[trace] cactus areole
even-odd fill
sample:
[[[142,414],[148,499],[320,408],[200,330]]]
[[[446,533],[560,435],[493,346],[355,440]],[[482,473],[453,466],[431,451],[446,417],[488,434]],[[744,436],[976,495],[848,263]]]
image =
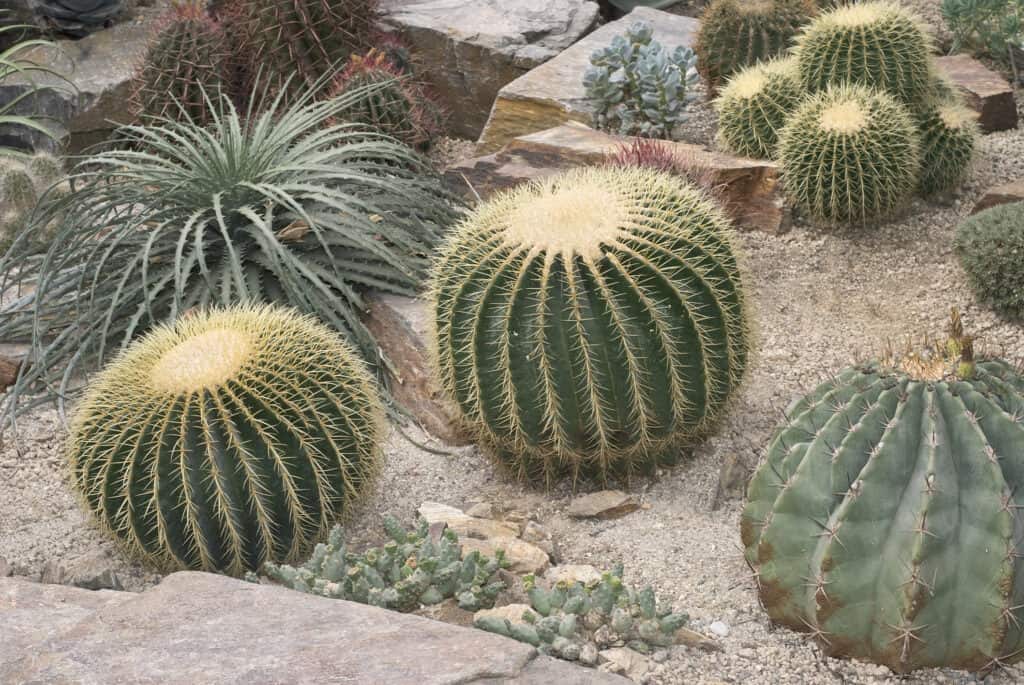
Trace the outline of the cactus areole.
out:
[[[946,343],[844,370],[788,410],[788,424],[774,437],[765,460],[751,482],[741,524],[746,559],[755,572],[763,605],[774,621],[796,630],[811,632],[830,655],[868,659],[902,673],[929,666],[984,670],[1019,659],[1024,652],[1024,511],[1024,381],[1019,370],[999,359],[974,359],[971,341],[957,329]]]
[[[454,231],[433,270],[437,362],[441,383],[460,408],[469,426],[523,477],[548,479],[563,472],[600,478],[655,462],[683,438],[703,430],[718,414],[742,375],[748,352],[742,287],[725,215],[695,189],[674,176],[647,169],[588,168],[522,187],[483,204]]]

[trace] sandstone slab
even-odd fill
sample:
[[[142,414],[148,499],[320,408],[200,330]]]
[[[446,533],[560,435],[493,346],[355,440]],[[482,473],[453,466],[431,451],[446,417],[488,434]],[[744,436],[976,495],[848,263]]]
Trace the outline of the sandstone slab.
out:
[[[464,537],[460,537],[459,541],[462,546],[464,557],[474,551],[479,551],[482,555],[493,558],[498,550],[504,551],[505,557],[509,563],[508,570],[516,574],[542,574],[550,566],[550,558],[547,552],[537,546],[514,537],[492,537],[484,539]]]
[[[508,189],[527,181],[543,178],[577,166],[603,164],[609,155],[634,139],[597,131],[580,122],[570,121],[548,129],[520,136],[514,139],[500,151],[457,164],[446,171],[445,178],[451,188],[469,199],[485,199],[496,192]],[[740,158],[709,150],[695,144],[665,141],[667,145],[690,166],[708,178],[728,211],[740,227],[775,234],[786,232],[790,227],[790,215],[784,204],[778,178],[778,166],[771,161]]]
[[[598,20],[599,6],[590,0],[383,0],[384,26],[402,35],[415,49],[423,77],[429,82],[449,111],[451,132],[461,136],[476,138],[483,128],[496,96],[502,87],[560,53],[594,28]]]
[[[968,105],[978,113],[978,122],[983,132],[992,132],[1017,128],[1018,118],[1013,89],[1009,82],[999,74],[968,55],[958,54],[936,58],[937,68],[957,85],[965,95]]]
[[[200,683],[206,685],[294,683],[415,683],[422,685],[461,683],[572,684],[597,683],[611,685],[627,681],[539,655],[533,647],[496,635],[364,605],[303,594],[281,587],[254,584],[210,574],[185,572],[169,575],[159,586],[140,594],[97,592],[0,578],[0,683],[38,682],[55,685],[87,682],[180,685]]]
[[[991,188],[985,192],[972,209],[973,214],[998,205],[1024,201],[1024,181],[1017,181]]]
[[[575,498],[570,504],[568,511],[569,516],[575,518],[591,518],[608,519],[621,517],[640,508],[640,504],[636,498],[630,494],[615,490],[604,490]]]
[[[699,26],[698,20],[644,7],[638,7],[625,17],[604,25],[560,54],[501,88],[480,139],[480,150],[491,154],[517,137],[556,126],[570,120],[592,125],[594,109],[587,97],[582,82],[583,74],[590,64],[590,55],[597,49],[608,45],[615,36],[625,33],[629,25],[638,20],[646,21],[652,26],[654,38],[671,50],[678,46],[693,46]]]

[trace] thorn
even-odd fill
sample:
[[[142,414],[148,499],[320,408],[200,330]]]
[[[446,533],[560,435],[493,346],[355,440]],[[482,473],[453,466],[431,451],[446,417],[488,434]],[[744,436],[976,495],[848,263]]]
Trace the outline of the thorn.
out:
[[[934,473],[929,473],[925,479],[925,487],[923,491],[926,494],[930,496],[934,495],[940,491],[935,485],[936,478]]]
[[[927,530],[926,525],[927,512],[924,512],[921,517],[920,523],[912,531],[912,532],[924,535],[927,535],[934,538],[938,538],[936,535]]]
[[[885,624],[897,633],[895,637],[888,642],[893,643],[903,641],[900,658],[901,662],[908,662],[910,647],[914,640],[924,644],[924,640],[915,633],[929,627],[928,623],[916,626],[906,621],[903,626],[898,626],[891,624]]]
[[[801,617],[801,620],[808,629],[808,639],[816,640],[820,640],[830,647],[831,647],[831,643],[827,638],[825,632],[820,629],[820,627],[807,621],[805,618]]]

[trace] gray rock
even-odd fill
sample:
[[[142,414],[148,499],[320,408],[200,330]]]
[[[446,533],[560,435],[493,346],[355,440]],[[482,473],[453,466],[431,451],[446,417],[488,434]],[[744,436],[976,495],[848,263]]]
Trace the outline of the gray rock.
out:
[[[80,683],[84,682],[228,685],[242,682],[252,685],[317,682],[438,684],[445,683],[623,683],[621,679],[605,676],[539,654],[532,647],[500,636],[373,607],[298,593],[282,587],[254,584],[210,574],[183,572],[168,576],[159,586],[140,594],[83,590],[0,578],[0,682]]]
[[[648,658],[629,648],[613,648],[604,650],[599,653],[599,659],[601,663],[600,670],[608,672],[621,673],[635,682],[639,682],[651,669],[651,663]]]
[[[999,205],[1024,201],[1024,182],[1020,181],[1015,181],[988,189],[978,201],[970,213],[975,214],[986,209]]]
[[[969,107],[977,112],[979,126],[986,133],[1017,128],[1018,116],[1013,88],[1009,82],[999,74],[985,66],[982,62],[967,55],[958,54],[936,58],[936,65],[940,73],[949,78],[962,92]]]
[[[9,564],[4,557],[0,556],[0,578],[4,578],[12,575],[13,570]]]
[[[415,48],[423,76],[438,94],[451,113],[450,126],[453,134],[476,139],[484,127],[498,91],[507,84],[560,53],[594,28],[599,14],[598,4],[587,0],[383,0],[384,26],[398,32]]]
[[[114,569],[114,561],[107,553],[100,551],[95,551],[74,559],[65,566],[63,583],[90,590],[108,589],[113,590],[123,590],[123,584]]]
[[[568,511],[569,516],[575,518],[595,518],[604,519],[617,518],[639,509],[640,505],[635,496],[616,490],[605,490],[575,498],[570,504]]]
[[[721,621],[715,621],[710,624],[709,628],[710,632],[719,637],[726,637],[730,634],[730,629],[728,625]]]

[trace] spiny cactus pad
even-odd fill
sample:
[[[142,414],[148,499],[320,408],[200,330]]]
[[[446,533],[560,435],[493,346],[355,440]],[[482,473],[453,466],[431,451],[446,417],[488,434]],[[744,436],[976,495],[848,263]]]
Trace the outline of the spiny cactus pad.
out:
[[[695,50],[698,56],[697,67],[701,77],[713,92],[730,77],[745,67],[782,55],[789,47],[795,35],[818,12],[813,0],[713,0],[702,16]]]
[[[654,463],[682,438],[698,434],[716,417],[743,374],[749,346],[741,281],[726,216],[696,190],[676,177],[646,169],[582,168],[502,194],[480,206],[452,232],[433,268],[433,293],[437,365],[442,385],[470,425],[521,477],[550,479],[563,472],[602,479]]]
[[[910,104],[921,102],[931,95],[929,88],[932,81],[931,42],[919,19],[897,4],[889,2],[866,2],[844,5],[818,16],[795,41],[801,81],[807,91],[815,91],[844,83],[859,84],[884,90],[903,102]]]
[[[924,106],[916,117],[921,137],[921,172],[918,184],[919,191],[926,196],[947,191],[959,185],[969,171],[978,134],[976,113],[957,102],[953,101]]]
[[[132,345],[93,380],[75,415],[69,451],[73,480],[96,518],[134,553],[163,565],[239,573],[270,560],[293,559],[307,552],[362,491],[377,467],[383,412],[372,381],[358,357],[338,335],[312,319],[283,308],[257,306],[201,312],[159,328]]]
[[[907,109],[888,95],[857,86],[839,86],[830,88],[807,98],[788,119],[780,134],[778,150],[786,192],[799,207],[816,219],[832,222],[849,221],[865,221],[888,214],[906,200],[917,184],[920,162],[919,134]]]
[[[947,343],[846,369],[794,404],[751,483],[740,523],[746,558],[755,573],[763,606],[774,621],[796,630],[812,632],[829,655],[869,659],[901,672],[927,667],[947,666],[976,671],[1019,659],[1024,651],[1024,575],[1019,557],[1024,506],[1024,382],[1019,370],[998,359],[974,360],[971,340],[954,335]]]
[[[499,550],[494,558],[485,557],[475,550],[464,556],[456,534],[448,528],[436,539],[430,535],[428,524],[424,519],[410,532],[389,516],[383,523],[390,539],[383,547],[369,549],[361,554],[348,552],[341,526],[332,528],[327,544],[318,544],[309,560],[299,568],[267,562],[263,569],[271,579],[300,591],[336,599],[343,599],[406,612],[454,598],[462,609],[472,611],[493,606],[495,598],[506,586],[497,574],[505,563],[503,551]]]
[[[790,58],[783,60],[774,60],[744,69],[730,79],[715,103],[719,118],[718,137],[721,145],[736,154],[758,158],[770,158],[774,156],[779,132],[783,126],[786,118],[796,107],[803,96],[796,69],[795,61]]]

